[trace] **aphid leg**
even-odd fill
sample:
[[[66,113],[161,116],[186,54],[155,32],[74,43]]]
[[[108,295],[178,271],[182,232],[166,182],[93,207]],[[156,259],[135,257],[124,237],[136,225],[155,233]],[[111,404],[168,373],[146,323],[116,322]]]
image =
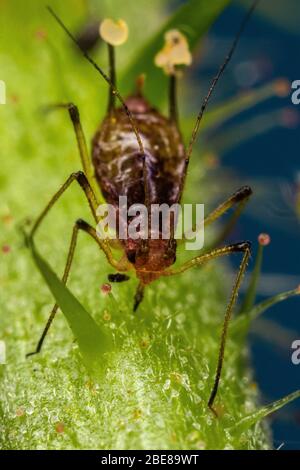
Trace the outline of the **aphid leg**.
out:
[[[82,171],[71,174],[67,180],[62,186],[54,195],[48,204],[37,219],[33,227],[29,236],[33,238],[35,234],[41,223],[48,213],[53,206],[69,187],[73,181],[77,181],[80,186],[83,190],[87,199],[92,213],[96,222],[97,222],[97,218],[96,213],[98,205],[96,198],[92,189],[85,175]],[[108,241],[104,240],[100,240],[96,234],[96,239],[104,252],[110,264],[117,269],[120,269],[118,262],[114,260]]]
[[[168,243],[168,247],[165,255],[166,257],[170,256],[170,253],[173,253],[174,249],[175,237],[175,227],[174,218],[174,214],[175,213],[171,212],[170,217],[170,238]],[[176,251],[176,248],[175,249]]]
[[[81,230],[89,234],[93,238],[97,241],[97,236],[95,230],[86,222],[80,219],[76,221],[73,230],[70,244],[66,263],[62,279],[63,284],[66,284],[69,276],[70,271],[74,257],[75,250],[77,245],[78,232]],[[54,319],[58,309],[58,304],[55,304],[50,314],[49,318],[41,336],[37,344],[35,351],[27,354],[26,357],[29,357],[33,355],[38,354],[41,350],[43,343],[51,325]]]
[[[198,256],[187,262],[177,269],[166,271],[163,275],[172,275],[181,273],[195,266],[203,265],[210,260],[234,253],[240,252],[244,254],[235,280],[230,298],[225,314],[222,330],[217,365],[213,388],[212,388],[208,402],[208,406],[216,415],[216,413],[213,407],[214,401],[217,394],[219,384],[221,375],[224,358],[224,354],[227,337],[228,327],[237,298],[242,279],[246,269],[251,252],[251,246],[250,242],[243,242],[235,244],[229,245],[211,251],[211,252]]]
[[[70,118],[72,122],[76,138],[81,161],[83,170],[94,192],[97,196],[98,200],[103,204],[104,200],[100,192],[97,184],[95,179],[94,172],[91,160],[89,154],[86,141],[81,122],[80,117],[79,111],[76,105],[72,103],[56,103],[45,107],[45,111],[47,112],[59,109],[64,109],[68,110]]]
[[[205,251],[209,251],[224,241],[230,233],[249,199],[252,194],[252,189],[248,186],[243,186],[234,193],[209,214],[205,219],[203,223],[205,228],[226,213],[231,208],[235,207],[233,212],[227,223],[217,238],[218,239],[213,242],[212,246],[208,247]],[[189,229],[184,235],[182,242],[185,242],[187,235],[191,232]],[[192,230],[194,233],[201,227],[193,226]]]
[[[178,116],[177,95],[177,79],[175,74],[171,74],[169,81],[169,118],[174,124],[178,125]]]
[[[143,300],[145,287],[140,283],[139,282],[135,295],[134,300],[134,304],[133,311],[135,312],[142,301]]]
[[[237,204],[234,214],[238,213],[239,214],[241,210],[252,194],[252,189],[248,186],[243,186],[236,191],[227,199],[222,203],[213,211],[207,216],[204,222],[206,226],[216,220],[221,216],[228,210]]]
[[[224,242],[230,234],[234,228],[246,205],[252,192],[250,192],[247,196],[244,192],[243,197],[243,198],[239,200],[235,208],[234,209],[232,214],[227,222],[212,244],[211,249],[218,246]],[[234,201],[233,204],[235,203]]]

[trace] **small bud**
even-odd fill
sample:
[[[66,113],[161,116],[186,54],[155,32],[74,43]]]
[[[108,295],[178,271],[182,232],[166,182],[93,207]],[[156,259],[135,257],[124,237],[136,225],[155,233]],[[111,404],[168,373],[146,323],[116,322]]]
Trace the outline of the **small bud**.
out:
[[[19,417],[21,417],[25,415],[25,413],[23,409],[24,408],[17,408],[16,412],[16,416]]]
[[[11,247],[8,245],[4,245],[3,244],[2,249],[3,254],[7,254],[11,252]]]
[[[57,424],[56,422],[55,429],[57,433],[62,434],[64,431],[64,423],[60,422],[58,422]]]
[[[4,224],[9,225],[13,222],[13,218],[10,214],[6,214],[2,216],[2,220]]]
[[[106,321],[110,321],[111,319],[111,314],[107,311],[109,310],[104,310],[103,316],[103,320]]]
[[[300,119],[300,117],[298,111],[288,108],[286,108],[282,110],[281,117],[281,122],[284,127],[290,128],[294,128],[298,126]]]
[[[100,289],[102,293],[106,295],[110,293],[112,289],[110,284],[108,283],[104,283],[101,287]]]
[[[111,19],[104,19],[100,25],[99,32],[102,39],[109,44],[113,46],[118,46],[123,44],[127,41],[128,37],[128,27],[125,21],[121,19],[115,21]]]
[[[179,65],[191,65],[192,61],[192,56],[190,52],[188,42],[185,36],[179,31],[174,29],[169,31],[165,33],[165,43],[163,47],[157,54],[154,59],[156,67],[161,67],[167,75],[171,75],[175,73],[176,69],[174,68]]]
[[[44,29],[40,29],[35,32],[35,34],[36,38],[41,41],[46,40],[48,36],[47,31]]]
[[[142,94],[145,82],[146,77],[145,74],[141,74],[137,77],[136,82],[136,86],[137,94]]]
[[[270,236],[269,235],[265,233],[261,233],[258,238],[258,241],[261,246],[268,246],[270,244],[271,240]]]
[[[278,97],[285,97],[289,95],[291,89],[291,85],[288,79],[282,78],[280,78],[274,82],[274,90]]]
[[[207,167],[211,169],[215,169],[219,167],[220,165],[220,160],[219,156],[216,153],[210,152],[205,155],[205,162]]]

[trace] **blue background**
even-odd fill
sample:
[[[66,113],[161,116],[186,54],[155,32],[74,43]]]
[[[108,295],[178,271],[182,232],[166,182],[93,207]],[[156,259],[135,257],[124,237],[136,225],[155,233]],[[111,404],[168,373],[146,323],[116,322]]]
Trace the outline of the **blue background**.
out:
[[[240,177],[242,182],[273,177],[287,180],[292,183],[296,172],[300,170],[299,150],[300,146],[300,126],[293,129],[278,128],[238,145],[222,157],[223,166],[234,170]],[[216,101],[227,95],[232,95],[238,91],[233,72],[235,67],[239,62],[250,59],[254,60],[263,55],[271,62],[272,68],[260,83],[279,77],[286,77],[292,81],[300,78],[300,68],[299,49],[300,37],[277,26],[256,14],[249,23],[232,62],[217,93]],[[261,389],[263,402],[268,403],[300,388],[300,366],[293,365],[291,361],[291,344],[288,342],[281,348],[252,334],[251,339],[252,356],[256,379]],[[263,273],[279,273],[296,276],[300,280],[299,221],[291,219],[288,230],[284,230],[268,221],[267,215],[264,222],[246,214],[241,217],[237,231],[239,238],[255,241],[260,232],[269,232],[272,239],[271,245],[264,252]],[[273,416],[272,423],[275,448],[284,443],[283,449],[300,449],[300,401],[298,400]],[[294,298],[273,307],[265,314],[265,318],[271,319],[284,327],[294,331],[294,339],[300,339],[300,298]],[[241,9],[235,6],[229,8],[218,21],[210,33],[210,39],[226,42],[230,41],[237,30],[243,14]],[[255,116],[280,106],[289,107],[295,112],[298,108],[291,103],[291,95],[283,100],[276,98],[267,101],[247,112],[247,117]],[[208,80],[216,71],[207,53],[204,58],[204,63],[199,65],[197,75],[208,84]],[[264,201],[258,200],[254,194],[251,204],[264,204]],[[300,29],[300,1],[299,10],[290,13],[299,16],[299,31]],[[235,118],[232,124],[240,123],[241,116]],[[284,217],[281,224],[287,223]],[[237,179],[234,187],[239,186]],[[289,288],[297,287],[293,283]]]

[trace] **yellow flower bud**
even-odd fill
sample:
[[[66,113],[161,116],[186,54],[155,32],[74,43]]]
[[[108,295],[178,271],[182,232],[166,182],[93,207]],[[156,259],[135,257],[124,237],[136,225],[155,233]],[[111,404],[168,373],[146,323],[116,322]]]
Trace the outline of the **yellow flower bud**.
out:
[[[188,42],[185,36],[179,31],[174,29],[166,32],[165,35],[165,43],[162,49],[158,53],[155,57],[155,65],[164,69],[165,73],[169,75],[175,73],[175,67],[179,65],[191,65],[192,61],[192,56],[190,52]]]
[[[128,37],[128,28],[127,24],[124,20],[120,19],[116,21],[110,19],[106,19],[101,22],[99,30],[100,35],[103,40],[109,44],[113,46],[118,46],[123,44],[127,41]]]

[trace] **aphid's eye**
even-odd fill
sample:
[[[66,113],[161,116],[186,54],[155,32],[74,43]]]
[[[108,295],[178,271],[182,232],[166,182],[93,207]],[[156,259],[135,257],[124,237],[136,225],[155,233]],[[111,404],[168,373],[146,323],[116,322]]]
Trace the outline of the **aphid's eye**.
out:
[[[192,56],[190,52],[188,42],[186,38],[180,31],[176,30],[171,30],[165,33],[165,43],[162,49],[158,53],[155,57],[155,65],[162,68],[167,75],[171,75],[176,73],[176,66],[184,65],[189,66],[192,62]]]
[[[123,44],[127,41],[129,32],[128,33],[128,28],[127,24],[124,20],[120,19],[116,21],[110,19],[106,19],[101,22],[99,30],[100,35],[103,40],[109,44],[113,46],[118,46]]]

